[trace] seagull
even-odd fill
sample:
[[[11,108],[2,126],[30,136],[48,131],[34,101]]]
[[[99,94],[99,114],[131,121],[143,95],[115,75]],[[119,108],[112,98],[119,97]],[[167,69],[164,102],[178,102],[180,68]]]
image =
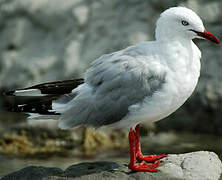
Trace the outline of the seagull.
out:
[[[201,52],[192,40],[196,38],[206,39],[216,44],[220,44],[219,39],[206,30],[200,17],[193,10],[183,7],[173,7],[162,12],[156,24],[155,35],[155,40],[142,42],[136,44],[119,51],[103,55],[91,63],[91,67],[86,72],[83,79],[74,79],[41,84],[26,88],[5,92],[5,96],[9,98],[15,98],[14,104],[9,106],[9,111],[29,113],[29,118],[43,119],[50,117],[57,117],[59,122],[58,125],[61,129],[69,129],[78,126],[89,126],[96,127],[107,126],[111,128],[129,128],[130,161],[128,167],[133,171],[157,172],[157,167],[163,163],[159,160],[167,156],[167,154],[157,155],[143,155],[141,149],[139,136],[140,124],[144,122],[152,123],[160,120],[168,116],[179,108],[191,95],[197,84],[200,73],[200,64]]]

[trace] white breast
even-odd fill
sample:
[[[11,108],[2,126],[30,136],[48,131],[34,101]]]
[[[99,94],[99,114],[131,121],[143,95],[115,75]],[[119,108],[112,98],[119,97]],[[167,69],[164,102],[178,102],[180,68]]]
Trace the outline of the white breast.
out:
[[[191,49],[187,51],[183,50],[181,55],[179,52],[175,53],[175,57],[172,57],[171,62],[166,66],[168,69],[167,71],[166,82],[160,91],[158,91],[151,97],[147,97],[140,103],[133,105],[129,107],[129,112],[125,118],[124,118],[113,126],[124,127],[133,127],[137,124],[144,121],[149,122],[154,122],[162,119],[166,117],[178,109],[190,96],[194,90],[198,81],[200,69],[200,52],[193,42],[191,45]],[[189,55],[184,54],[190,51]],[[177,56],[182,57],[178,60]]]

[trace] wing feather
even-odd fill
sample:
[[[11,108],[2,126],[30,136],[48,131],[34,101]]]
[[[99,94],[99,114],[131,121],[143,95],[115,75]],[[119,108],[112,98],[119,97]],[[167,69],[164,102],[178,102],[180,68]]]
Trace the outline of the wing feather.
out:
[[[74,89],[84,82],[84,80],[82,79],[71,79],[73,80],[68,80],[52,82],[40,84],[33,86],[27,88],[4,92],[4,96],[5,106],[9,111],[18,112],[32,113],[45,114],[51,115],[52,114],[58,114],[57,112],[53,112],[52,109],[52,101],[56,100],[56,99],[60,98],[59,102],[61,103],[65,103],[69,101],[74,98],[74,94],[71,93],[73,89]]]
[[[158,64],[151,62],[152,63],[147,63],[151,57],[147,57],[143,56],[137,52],[136,56],[130,55],[122,51],[116,52],[118,53],[103,56],[95,61],[85,75],[85,83],[81,85],[76,89],[74,91],[77,95],[70,103],[67,111],[63,114],[59,124],[60,127],[64,129],[79,125],[91,125],[97,127],[114,123],[121,120],[128,112],[130,106],[142,102],[146,96],[151,96],[159,89],[160,89],[165,81],[165,70],[159,71],[151,70]],[[80,109],[84,109],[85,110],[80,112]]]

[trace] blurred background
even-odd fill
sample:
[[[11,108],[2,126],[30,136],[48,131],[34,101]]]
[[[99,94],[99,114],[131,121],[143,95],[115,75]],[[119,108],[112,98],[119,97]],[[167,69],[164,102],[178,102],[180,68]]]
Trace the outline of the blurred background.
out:
[[[222,40],[222,0],[126,0],[42,0],[0,0],[0,91],[25,87],[44,82],[74,78],[80,78],[93,60],[105,53],[110,53],[141,41],[154,39],[155,22],[163,10],[173,6],[184,6],[192,9],[201,16],[206,28]],[[112,131],[108,129],[100,129],[96,131],[89,128],[82,128],[66,131],[58,130],[56,121],[52,120],[46,121],[26,121],[24,115],[3,111],[3,98],[0,96],[0,170],[0,177],[14,171],[30,165],[40,165],[64,168],[75,163],[84,161],[107,160],[127,163],[129,154],[128,147],[127,131]],[[200,80],[196,89],[192,96],[184,106],[171,116],[151,126],[144,124],[142,130],[143,151],[147,153],[180,153],[201,150],[210,150],[216,152],[222,159],[222,70],[222,47],[206,41],[195,40],[202,53],[202,68]]]

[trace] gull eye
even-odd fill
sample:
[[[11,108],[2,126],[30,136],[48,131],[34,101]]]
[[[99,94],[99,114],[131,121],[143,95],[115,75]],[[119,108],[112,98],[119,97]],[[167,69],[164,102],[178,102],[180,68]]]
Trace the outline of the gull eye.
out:
[[[186,21],[184,20],[181,21],[182,25],[187,26],[190,24]]]

